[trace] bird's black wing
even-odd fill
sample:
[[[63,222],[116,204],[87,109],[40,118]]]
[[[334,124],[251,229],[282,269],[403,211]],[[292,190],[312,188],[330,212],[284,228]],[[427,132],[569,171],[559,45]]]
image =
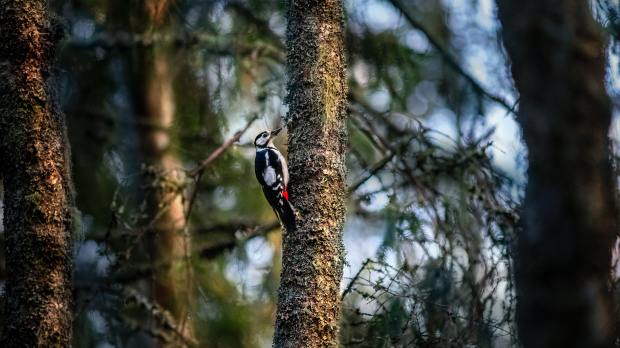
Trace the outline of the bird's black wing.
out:
[[[276,188],[280,186],[284,187],[285,183],[283,182],[284,178],[283,171],[283,165],[280,160],[280,156],[277,151],[269,148],[263,150],[257,151],[255,159],[255,174],[260,184],[264,187],[266,186]]]
[[[283,157],[274,149],[268,148],[264,150],[257,151],[255,162],[255,173],[259,182],[261,185],[266,198],[276,213],[278,217],[284,224],[288,231],[295,228],[295,219],[294,210],[288,199],[288,195],[285,180],[285,174],[282,168],[286,168],[286,164],[281,162]]]

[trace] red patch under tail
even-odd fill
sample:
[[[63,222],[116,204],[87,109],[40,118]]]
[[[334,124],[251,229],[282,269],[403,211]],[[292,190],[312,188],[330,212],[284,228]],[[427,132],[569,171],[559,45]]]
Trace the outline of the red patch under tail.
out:
[[[288,192],[286,187],[285,187],[282,193],[283,196],[288,202],[289,198]]]

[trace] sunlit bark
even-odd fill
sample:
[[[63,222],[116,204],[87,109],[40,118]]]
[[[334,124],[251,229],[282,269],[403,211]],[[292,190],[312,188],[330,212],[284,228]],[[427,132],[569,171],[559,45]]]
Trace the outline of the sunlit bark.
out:
[[[273,347],[337,347],[340,315],[340,298],[339,293],[343,263],[342,231],[345,212],[345,165],[346,133],[345,129],[347,88],[345,69],[343,3],[339,0],[317,1],[293,1],[288,2],[287,16],[288,24],[287,30],[288,68],[289,76],[287,101],[290,107],[288,116],[290,185],[290,197],[299,214],[296,230],[286,232],[283,238],[283,266]]]
[[[71,287],[72,260],[71,215],[72,194],[69,152],[63,115],[57,107],[49,78],[60,33],[50,21],[47,1],[33,0],[2,0],[0,4],[0,170],[4,185],[4,225],[7,278],[3,296],[4,304],[4,319],[0,347],[69,347],[71,343],[72,306]]]

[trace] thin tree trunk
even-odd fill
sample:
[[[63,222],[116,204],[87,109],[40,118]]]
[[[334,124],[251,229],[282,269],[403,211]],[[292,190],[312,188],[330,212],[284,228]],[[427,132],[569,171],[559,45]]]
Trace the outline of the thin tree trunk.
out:
[[[343,5],[340,0],[310,1],[289,0],[287,13],[288,23],[287,31],[288,65],[289,76],[287,101],[290,109],[288,117],[291,201],[298,211],[297,230],[285,233],[283,241],[283,268],[280,287],[273,347],[337,347],[340,312],[339,289],[342,275],[343,259],[342,231],[345,213],[345,170],[346,132],[345,128],[347,91],[344,46],[344,20]]]
[[[602,34],[591,15],[589,2],[585,0],[531,0],[519,1],[499,0],[499,7],[505,45],[512,61],[512,73],[520,95],[519,120],[529,152],[528,182],[523,215],[524,231],[518,236],[516,262],[517,316],[520,337],[525,347],[612,347],[614,334],[613,308],[609,282],[612,244],[617,231],[615,188],[610,161],[608,133],[611,119],[611,108],[604,84],[606,54]]]
[[[138,184],[137,198],[144,202],[141,223],[141,227],[149,227],[142,236],[136,249],[127,264],[153,269],[149,279],[140,279],[134,284],[145,297],[171,314],[169,318],[176,328],[165,327],[157,318],[159,313],[152,313],[138,319],[142,327],[152,335],[135,335],[130,343],[134,345],[163,346],[183,346],[193,341],[193,321],[188,313],[193,312],[193,288],[186,258],[186,252],[190,252],[191,239],[182,232],[186,223],[183,200],[175,185],[180,179],[182,164],[171,148],[173,124],[175,115],[174,74],[174,65],[171,42],[151,45],[136,45],[121,54],[126,66],[132,116],[135,123],[135,141],[129,149],[128,157],[133,157],[136,163],[144,164],[147,168]],[[168,0],[141,0],[132,2],[115,1],[108,5],[108,31],[132,32],[143,37],[154,36],[173,30],[170,8],[173,2]],[[158,338],[152,337],[155,332]]]
[[[135,68],[142,69],[145,75],[140,88],[142,94],[134,101],[139,105],[137,108],[138,132],[141,160],[151,167],[159,178],[149,175],[146,179],[147,218],[145,223],[151,223],[153,228],[144,235],[150,261],[154,269],[150,290],[153,300],[171,313],[180,331],[188,340],[192,335],[192,323],[188,314],[191,309],[189,301],[192,288],[186,262],[186,252],[190,251],[190,236],[184,236],[183,231],[186,221],[182,193],[177,190],[175,186],[182,178],[182,165],[170,149],[171,138],[169,134],[174,117],[175,107],[170,68],[168,55],[164,52],[145,50],[139,53],[141,60],[141,66]],[[155,181],[158,185],[152,185]]]
[[[173,88],[173,76],[170,51],[169,47],[154,46],[137,48],[132,68],[133,74],[133,100],[136,119],[140,160],[152,168],[160,177],[149,176],[144,183],[147,206],[147,214],[146,223],[152,224],[152,228],[147,233],[144,240],[149,259],[154,270],[148,291],[155,302],[171,313],[177,328],[177,334],[182,334],[184,339],[174,334],[172,346],[183,345],[192,339],[193,328],[189,313],[191,309],[190,297],[192,289],[186,256],[190,251],[190,238],[182,233],[186,222],[182,193],[177,190],[175,186],[182,178],[182,164],[171,150],[171,134],[175,113],[175,98]],[[170,1],[143,0],[145,36],[154,31],[172,30],[168,22]]]
[[[0,342],[1,347],[71,347],[72,304],[71,297],[71,203],[70,160],[63,116],[54,101],[52,90],[48,80],[55,53],[55,45],[60,35],[50,23],[47,0],[0,0],[0,168],[4,181],[4,231],[6,238],[6,265],[8,270],[5,293],[4,325]]]

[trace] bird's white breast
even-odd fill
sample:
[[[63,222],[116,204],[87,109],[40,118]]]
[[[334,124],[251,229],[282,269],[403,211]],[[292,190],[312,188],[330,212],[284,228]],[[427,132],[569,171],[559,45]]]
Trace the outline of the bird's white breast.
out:
[[[263,174],[263,178],[266,184],[270,186],[272,186],[276,181],[276,175],[275,171],[273,167],[268,167],[264,170]]]
[[[269,152],[268,150],[265,154],[265,158],[266,164],[265,168],[263,172],[263,179],[268,186],[272,186],[276,181],[276,175],[275,170],[269,163]]]

